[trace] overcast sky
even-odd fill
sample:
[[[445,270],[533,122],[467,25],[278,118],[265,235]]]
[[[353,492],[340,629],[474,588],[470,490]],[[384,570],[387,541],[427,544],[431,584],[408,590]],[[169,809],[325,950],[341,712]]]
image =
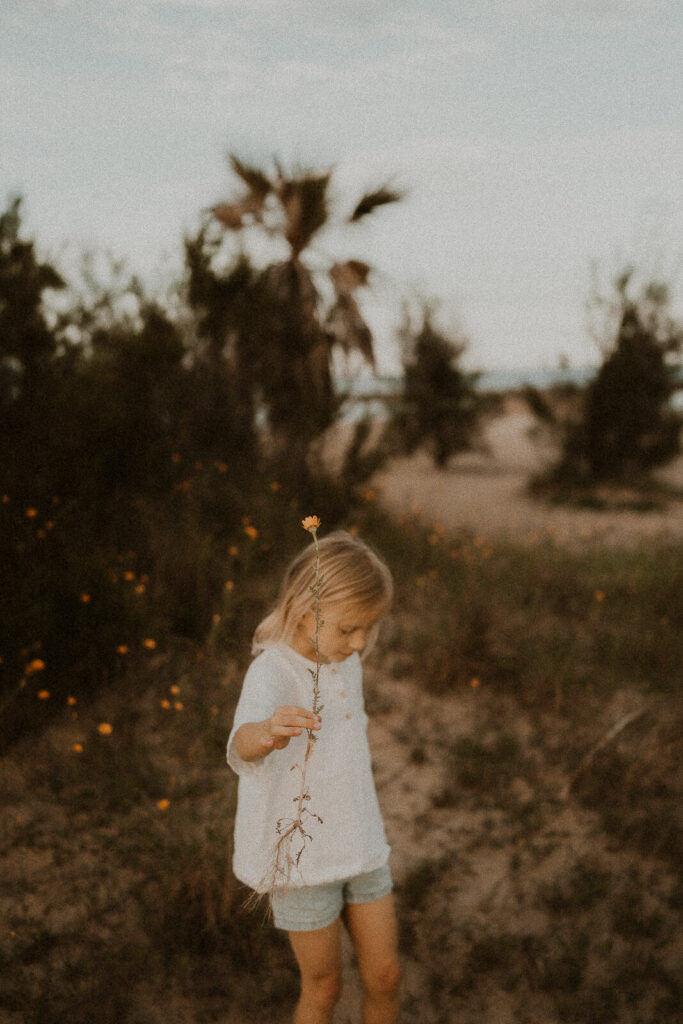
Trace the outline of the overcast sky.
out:
[[[25,197],[25,223],[44,254],[56,253],[65,242],[108,248],[146,275],[165,261],[180,263],[183,233],[194,228],[200,210],[230,195],[227,152],[260,162],[272,154],[313,167],[334,166],[341,203],[388,177],[407,190],[406,200],[346,234],[320,238],[319,259],[331,253],[368,259],[377,269],[375,301],[365,303],[380,342],[380,368],[393,368],[387,327],[402,295],[415,288],[443,300],[443,318],[458,317],[470,340],[468,362],[480,368],[554,366],[563,353],[574,365],[597,360],[596,350],[587,336],[584,312],[591,260],[597,260],[606,280],[627,261],[676,280],[676,305],[681,309],[683,231],[683,5],[679,0],[135,0],[0,0],[0,201],[19,190]]]

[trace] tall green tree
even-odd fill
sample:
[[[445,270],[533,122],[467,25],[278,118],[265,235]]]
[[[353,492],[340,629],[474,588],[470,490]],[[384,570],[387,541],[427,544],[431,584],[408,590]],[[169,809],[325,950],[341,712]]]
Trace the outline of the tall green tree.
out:
[[[609,309],[616,318],[616,332],[603,346],[604,358],[597,375],[587,389],[582,418],[568,431],[561,468],[565,473],[597,481],[625,481],[635,478],[668,461],[680,450],[680,421],[671,407],[670,399],[677,385],[677,357],[683,342],[683,328],[670,313],[670,288],[661,282],[651,282],[633,294],[633,271],[628,269],[616,279]]]
[[[346,351],[357,350],[374,365],[372,336],[356,301],[357,290],[368,283],[371,268],[361,260],[317,263],[313,246],[328,225],[340,223],[333,215],[330,199],[332,171],[287,171],[276,161],[267,169],[249,166],[233,154],[229,161],[237,182],[237,190],[229,200],[214,207],[211,215],[221,231],[241,238],[244,246],[256,233],[281,250],[284,257],[247,276],[246,258],[242,253],[227,271],[217,271],[216,251],[202,263],[195,250],[190,283],[198,281],[198,270],[202,271],[203,284],[193,294],[219,312],[204,321],[205,329],[211,327],[214,348],[224,346],[241,384],[266,411],[272,432],[301,451],[311,437],[325,429],[333,420],[337,406],[331,374],[331,356],[336,344]],[[399,200],[399,193],[385,186],[364,193],[341,222],[354,226],[380,208]],[[242,275],[245,288],[239,297],[232,287],[236,275]],[[332,300],[326,301],[318,282],[325,274]],[[206,231],[202,240],[205,251],[211,235]]]
[[[33,393],[41,380],[48,374],[58,349],[55,333],[46,320],[43,302],[45,291],[64,288],[64,280],[50,264],[38,262],[33,242],[21,239],[21,198],[17,196],[0,216],[0,401],[5,405]]]
[[[421,321],[416,327],[407,312],[400,333],[403,352],[404,380],[403,404],[396,417],[396,424],[403,447],[409,452],[424,444],[431,452],[435,465],[442,468],[454,453],[473,448],[478,432],[478,423],[481,401],[475,390],[478,373],[466,373],[458,364],[467,347],[466,339],[451,339],[435,327],[432,306],[424,304],[421,311]]]

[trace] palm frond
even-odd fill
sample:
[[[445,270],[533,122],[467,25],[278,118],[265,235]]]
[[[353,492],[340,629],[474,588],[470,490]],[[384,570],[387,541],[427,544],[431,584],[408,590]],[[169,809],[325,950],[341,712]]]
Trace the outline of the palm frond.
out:
[[[273,185],[267,175],[258,168],[248,165],[240,160],[240,159],[232,153],[229,157],[230,164],[234,173],[244,182],[253,198],[257,199],[262,203],[266,197],[273,189]]]
[[[371,213],[377,208],[381,206],[400,201],[403,197],[403,193],[384,185],[376,189],[366,192],[357,204],[349,218],[350,223],[356,222]]]
[[[295,257],[309,244],[315,233],[323,227],[328,218],[327,192],[331,175],[327,173],[321,174],[308,174],[297,178],[281,179],[278,184],[277,193],[286,216],[286,226],[285,235]]]
[[[329,275],[337,295],[353,292],[356,288],[366,285],[371,271],[370,265],[359,260],[351,259],[343,263],[336,263],[329,269]]]
[[[243,225],[243,219],[246,212],[245,203],[241,202],[220,204],[211,208],[211,212],[214,216],[222,225],[230,230],[239,230]]]
[[[356,302],[350,292],[344,291],[339,296],[327,315],[326,327],[331,344],[339,344],[343,351],[347,353],[354,349],[358,350],[373,368],[375,364],[372,333],[364,319]]]

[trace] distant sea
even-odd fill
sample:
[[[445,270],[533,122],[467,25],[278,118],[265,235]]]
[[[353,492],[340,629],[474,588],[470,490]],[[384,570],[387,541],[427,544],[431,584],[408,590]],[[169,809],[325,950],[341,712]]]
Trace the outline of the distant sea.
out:
[[[494,370],[481,372],[476,383],[476,389],[483,393],[519,391],[527,387],[543,390],[564,385],[584,386],[592,380],[597,372],[597,367],[579,367]],[[359,376],[336,381],[340,392],[346,399],[342,411],[343,418],[349,421],[355,421],[366,415],[382,419],[387,413],[386,406],[382,399],[400,393],[402,386],[402,378],[392,376]],[[672,407],[683,412],[683,371],[679,371],[679,386],[672,398]]]

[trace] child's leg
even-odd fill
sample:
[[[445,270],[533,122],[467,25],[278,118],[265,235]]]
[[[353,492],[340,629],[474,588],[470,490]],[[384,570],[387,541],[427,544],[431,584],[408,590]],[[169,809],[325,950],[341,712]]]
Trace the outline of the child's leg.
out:
[[[394,906],[393,894],[370,902],[346,904],[345,912],[346,922],[356,950],[361,978],[364,987],[363,1024],[395,1024],[398,1018],[398,990],[400,975],[398,956],[398,932]]]
[[[289,931],[289,939],[298,964],[301,976],[301,991],[294,1018],[294,1024],[331,1024],[334,1007],[339,994],[341,974],[341,923],[339,918],[329,926],[311,931]]]

